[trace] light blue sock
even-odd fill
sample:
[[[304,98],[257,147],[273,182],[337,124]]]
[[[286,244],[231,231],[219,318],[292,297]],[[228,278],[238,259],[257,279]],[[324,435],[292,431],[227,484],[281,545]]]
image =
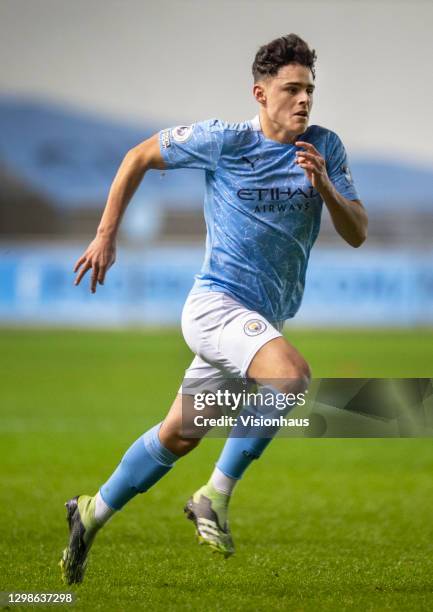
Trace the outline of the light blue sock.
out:
[[[258,459],[269,444],[279,429],[279,426],[272,426],[254,427],[250,433],[248,427],[242,424],[238,415],[237,420],[237,424],[232,430],[224,446],[216,465],[226,476],[235,479],[241,479],[244,472],[254,459]],[[281,410],[275,408],[269,409],[246,405],[240,413],[245,416],[250,415],[254,417],[265,416],[266,418],[280,416],[285,416],[293,407],[287,406]],[[273,387],[267,386],[260,389],[260,393],[271,393],[275,395],[281,393]]]
[[[146,491],[166,474],[172,467],[178,456],[173,453],[161,444],[158,433],[162,423],[159,423],[134,442],[126,452],[117,468],[100,490],[101,496],[107,505],[116,510],[120,510],[128,501],[138,494]]]

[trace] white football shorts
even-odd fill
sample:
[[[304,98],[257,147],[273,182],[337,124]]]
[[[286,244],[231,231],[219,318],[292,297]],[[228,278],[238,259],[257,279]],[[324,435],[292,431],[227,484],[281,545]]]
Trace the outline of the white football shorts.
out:
[[[282,336],[284,321],[272,322],[257,312],[250,310],[226,293],[209,291],[198,293],[189,293],[182,312],[182,332],[187,345],[196,355],[186,372],[179,393],[195,394],[201,379],[206,379],[206,389],[213,390],[219,388],[229,378],[244,379],[253,357],[262,346],[273,339]],[[207,382],[212,382],[212,386],[208,386]]]

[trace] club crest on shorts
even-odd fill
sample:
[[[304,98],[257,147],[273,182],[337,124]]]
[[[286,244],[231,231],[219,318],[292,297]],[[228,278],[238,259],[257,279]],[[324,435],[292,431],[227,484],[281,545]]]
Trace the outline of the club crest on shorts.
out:
[[[179,143],[183,143],[189,140],[192,134],[194,128],[194,124],[188,126],[178,126],[172,129],[172,136],[173,140]]]
[[[251,319],[244,324],[244,331],[246,335],[250,336],[254,336],[258,335],[262,333],[266,330],[267,326],[262,320],[258,319]]]

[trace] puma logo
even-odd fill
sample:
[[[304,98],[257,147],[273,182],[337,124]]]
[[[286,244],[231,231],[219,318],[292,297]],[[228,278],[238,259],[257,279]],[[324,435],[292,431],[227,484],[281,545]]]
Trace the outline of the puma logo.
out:
[[[243,156],[240,158],[246,162],[246,163],[250,164],[253,170],[255,169],[254,164],[261,158],[258,156],[256,157],[252,160],[244,156]]]

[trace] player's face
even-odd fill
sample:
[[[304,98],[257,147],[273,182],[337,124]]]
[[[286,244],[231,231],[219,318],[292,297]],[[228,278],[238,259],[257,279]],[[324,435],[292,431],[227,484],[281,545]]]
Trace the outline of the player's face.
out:
[[[299,64],[290,64],[280,68],[276,75],[268,78],[255,85],[254,95],[261,105],[268,118],[276,128],[290,133],[299,134],[304,132],[307,128],[313,101],[314,82],[310,69]]]

